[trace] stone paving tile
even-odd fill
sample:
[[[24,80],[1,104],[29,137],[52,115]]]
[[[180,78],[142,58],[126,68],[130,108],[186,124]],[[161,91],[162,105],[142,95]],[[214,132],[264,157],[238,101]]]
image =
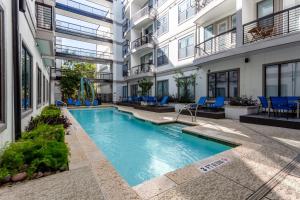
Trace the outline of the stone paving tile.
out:
[[[300,179],[299,177],[291,176],[287,176],[282,182],[273,188],[273,189],[266,197],[273,200],[299,200],[300,198]]]
[[[148,199],[167,190],[176,186],[176,182],[175,184],[172,180],[165,176],[161,176],[148,181],[143,183],[132,188],[144,199]]]
[[[172,172],[170,172],[164,175],[166,176],[177,184],[181,184],[185,182],[196,178],[200,176],[201,176],[201,172],[193,165],[190,165],[183,168],[178,169]]]
[[[247,189],[232,181],[214,172],[210,172],[203,176],[199,177],[183,184],[177,186],[165,192],[158,195],[150,200],[202,200],[207,199],[220,200],[218,199],[227,200],[236,200],[245,199],[254,192]]]
[[[83,200],[81,199],[92,200],[96,199],[101,200],[105,200],[98,185],[91,171],[88,167],[86,167],[79,169],[65,172],[34,180],[23,183],[16,184],[11,187],[0,188],[0,200],[72,200]]]

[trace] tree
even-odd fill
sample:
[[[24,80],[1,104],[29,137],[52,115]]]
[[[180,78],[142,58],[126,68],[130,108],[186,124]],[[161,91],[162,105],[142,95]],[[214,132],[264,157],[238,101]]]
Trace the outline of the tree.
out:
[[[172,77],[175,79],[176,85],[179,88],[183,88],[184,94],[182,97],[178,96],[179,100],[182,101],[189,101],[189,96],[190,96],[189,92],[190,92],[188,88],[191,85],[195,85],[196,81],[196,74],[193,74],[188,77],[184,77],[184,75],[182,71],[178,70],[174,76]]]
[[[82,77],[89,78],[95,78],[96,72],[96,64],[78,62],[74,62],[66,61],[62,67],[62,77],[60,81],[60,85],[63,96],[63,99],[76,96],[80,87],[80,80]]]
[[[143,80],[138,81],[138,84],[141,89],[142,89],[141,94],[144,95],[149,95],[149,92],[152,86],[153,86],[153,82],[152,82],[149,80],[145,78],[141,79]]]

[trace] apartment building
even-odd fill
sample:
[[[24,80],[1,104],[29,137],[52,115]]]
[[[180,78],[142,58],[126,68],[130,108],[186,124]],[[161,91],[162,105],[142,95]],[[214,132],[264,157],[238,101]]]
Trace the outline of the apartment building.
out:
[[[119,69],[121,68],[123,63],[122,55],[122,41],[121,32],[122,28],[121,19],[121,13],[122,5],[120,1],[104,0],[95,0],[91,1],[83,0],[56,0],[55,7],[55,35],[56,51],[55,56],[56,60],[56,64],[52,71],[53,80],[52,85],[54,92],[52,93],[51,102],[62,99],[59,84],[61,76],[62,67],[66,61],[72,61],[93,63],[97,65],[97,70],[96,77],[93,77],[93,80],[96,84],[96,93],[101,95],[102,101],[112,102],[113,94],[117,84],[117,77]]]
[[[0,11],[1,59],[0,104],[0,148],[4,146],[6,142],[13,141],[27,124],[31,117],[39,113],[42,108],[49,103],[49,98],[50,68],[54,65],[53,31],[51,18],[47,18],[53,14],[51,1],[46,7],[40,7],[40,1],[14,1],[0,0]]]
[[[160,97],[166,95],[172,96],[178,99],[184,98],[193,101],[200,96],[207,96],[211,98],[218,96],[231,97],[247,95],[255,98],[260,95],[278,95],[287,96],[300,95],[300,68],[299,64],[300,18],[300,4],[299,0],[192,0],[169,0],[145,1],[129,0],[124,2],[123,10],[124,14],[123,35],[124,39],[123,50],[124,61],[123,72],[124,81],[123,81],[121,97],[136,96],[138,92],[138,81],[143,78],[147,78],[154,83],[150,94]],[[189,79],[196,76],[196,83],[184,88],[178,88],[174,79],[179,69],[182,73],[182,79]]]

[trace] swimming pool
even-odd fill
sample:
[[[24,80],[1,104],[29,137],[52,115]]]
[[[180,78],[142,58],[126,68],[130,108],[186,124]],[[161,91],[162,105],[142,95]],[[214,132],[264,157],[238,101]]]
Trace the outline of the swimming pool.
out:
[[[105,108],[101,109],[70,110],[71,113],[84,129],[100,150],[105,154],[106,158],[110,161],[121,176],[128,182],[130,186],[134,186],[152,178],[156,177],[185,166],[194,162],[224,151],[232,148],[232,146],[184,133],[182,133],[182,128],[187,126],[177,123],[162,125],[157,125],[137,119],[133,115],[119,111],[114,108]]]

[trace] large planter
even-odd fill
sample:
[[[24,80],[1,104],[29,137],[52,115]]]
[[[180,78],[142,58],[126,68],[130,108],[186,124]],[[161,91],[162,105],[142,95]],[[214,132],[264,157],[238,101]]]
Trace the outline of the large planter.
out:
[[[258,106],[232,106],[229,105],[225,106],[225,117],[229,119],[234,119],[239,120],[240,118],[240,116],[254,114],[258,113]]]

